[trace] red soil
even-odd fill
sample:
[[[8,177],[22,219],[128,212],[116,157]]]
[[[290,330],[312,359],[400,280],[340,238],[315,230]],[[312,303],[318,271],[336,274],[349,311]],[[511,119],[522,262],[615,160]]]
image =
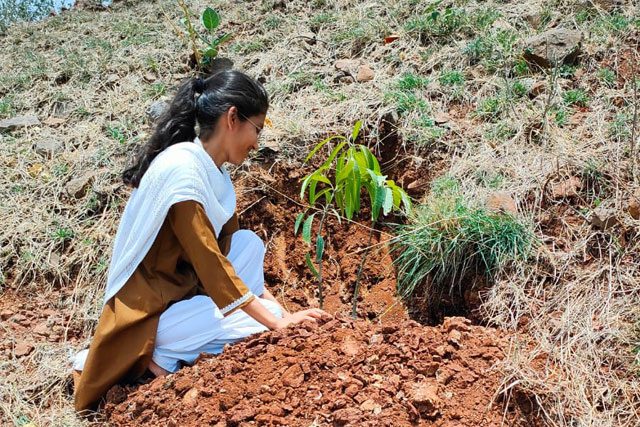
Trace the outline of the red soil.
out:
[[[504,338],[495,330],[470,325],[465,318],[448,318],[440,327],[425,327],[413,321],[406,321],[393,325],[377,325],[367,322],[337,318],[322,325],[304,324],[292,329],[265,333],[228,348],[219,356],[203,356],[196,365],[137,388],[114,387],[109,394],[104,412],[110,422],[117,425],[216,426],[282,425],[297,426],[320,425],[396,426],[401,425],[464,426],[528,426],[534,424],[520,406],[506,406],[498,399],[494,401],[494,392],[499,388],[500,374],[494,367],[503,358]]]

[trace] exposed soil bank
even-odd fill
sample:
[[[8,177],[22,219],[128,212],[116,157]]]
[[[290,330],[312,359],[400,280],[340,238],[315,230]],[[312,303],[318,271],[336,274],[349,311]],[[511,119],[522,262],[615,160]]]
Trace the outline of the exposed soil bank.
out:
[[[424,327],[413,321],[406,321],[393,326],[337,318],[322,325],[303,324],[292,330],[268,332],[231,347],[219,356],[204,357],[195,365],[137,388],[114,387],[109,394],[104,411],[110,423],[122,426],[147,425],[178,426],[214,425],[218,426],[279,425],[299,426],[320,425],[397,426],[401,425],[436,426],[529,426],[538,424],[524,402],[507,404],[493,397],[501,376],[495,365],[502,361],[505,341],[500,331],[471,325],[464,318],[448,318],[440,327]]]

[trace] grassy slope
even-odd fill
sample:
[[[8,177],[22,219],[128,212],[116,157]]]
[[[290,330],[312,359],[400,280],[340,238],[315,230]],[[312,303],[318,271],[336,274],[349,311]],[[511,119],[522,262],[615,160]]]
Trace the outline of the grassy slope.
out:
[[[466,196],[479,202],[491,191],[507,191],[517,200],[522,214],[538,225],[537,235],[544,243],[537,262],[502,278],[487,296],[484,307],[488,321],[511,330],[524,325],[537,344],[525,351],[515,341],[507,366],[506,388],[515,386],[534,392],[553,425],[632,425],[637,423],[637,381],[633,375],[633,326],[638,320],[638,226],[624,213],[625,203],[639,184],[629,171],[634,111],[639,106],[633,90],[632,53],[638,42],[639,14],[630,3],[615,13],[565,0],[522,4],[495,2],[444,2],[433,10],[422,1],[358,2],[316,0],[287,2],[286,9],[273,2],[211,2],[222,13],[225,29],[236,35],[224,52],[253,76],[264,77],[273,102],[268,142],[280,144],[282,158],[298,161],[306,147],[327,133],[346,132],[356,119],[365,119],[371,142],[375,142],[378,120],[389,111],[400,110],[399,128],[405,155],[427,165],[450,158],[450,174],[459,180]],[[155,100],[165,95],[186,75],[186,50],[170,24],[178,22],[178,9],[171,1],[118,3],[106,13],[76,10],[40,23],[15,25],[0,40],[0,119],[28,113],[37,114],[43,125],[0,135],[0,158],[5,172],[0,177],[0,264],[3,286],[20,287],[25,296],[59,284],[74,289],[67,306],[87,339],[98,313],[100,291],[93,284],[104,283],[110,245],[127,192],[118,183],[118,176],[135,144],[144,141],[150,130],[144,111]],[[51,374],[38,371],[28,378],[9,378],[0,383],[0,406],[13,423],[22,415],[46,425],[76,422],[62,388],[66,354],[73,351],[71,343],[38,350],[29,363],[42,361],[57,368],[34,405],[33,386]],[[581,65],[548,71],[527,67],[520,59],[526,37],[557,26],[580,29],[585,35]],[[598,205],[612,206],[624,219],[626,231],[598,232],[585,220]],[[375,80],[361,84],[340,76],[334,66],[335,60],[355,58],[375,71]],[[585,188],[572,200],[549,200],[548,189],[574,176],[581,178]],[[65,183],[90,171],[94,174],[90,190],[78,200],[65,194]],[[41,141],[58,141],[64,149],[50,158],[36,153],[32,146]],[[547,93],[531,99],[527,94],[538,81],[547,83]],[[6,361],[2,370],[22,369],[24,362]],[[545,368],[534,371],[529,367],[538,360],[549,360]],[[385,46],[383,39],[394,32],[401,38]],[[558,226],[547,226],[550,217],[560,217]],[[317,41],[308,40],[310,30],[316,33]],[[206,3],[194,2],[197,11]]]

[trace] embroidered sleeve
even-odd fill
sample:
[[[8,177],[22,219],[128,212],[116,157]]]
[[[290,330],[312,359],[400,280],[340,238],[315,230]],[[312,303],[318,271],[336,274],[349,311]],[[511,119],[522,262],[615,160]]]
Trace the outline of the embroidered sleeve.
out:
[[[203,207],[195,201],[185,201],[173,205],[170,210],[169,216],[171,227],[193,266],[204,289],[225,316],[251,302],[255,297],[236,273],[232,265],[223,253],[216,239],[213,228],[207,217]]]

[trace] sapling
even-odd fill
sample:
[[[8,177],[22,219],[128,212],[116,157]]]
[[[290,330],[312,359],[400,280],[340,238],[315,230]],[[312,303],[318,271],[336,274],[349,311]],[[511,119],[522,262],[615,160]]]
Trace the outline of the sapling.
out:
[[[317,281],[320,307],[323,308],[323,287],[322,262],[325,246],[323,231],[327,215],[332,213],[340,220],[341,216],[350,220],[362,209],[361,196],[364,188],[369,197],[371,217],[371,224],[368,243],[362,257],[355,281],[352,308],[352,316],[356,318],[360,279],[376,225],[381,215],[385,216],[395,210],[403,210],[407,212],[411,206],[410,199],[404,190],[382,173],[378,160],[367,146],[355,143],[363,123],[357,121],[349,137],[339,135],[326,138],[312,149],[304,161],[307,162],[325,146],[332,142],[336,144],[329,152],[328,156],[320,166],[303,179],[300,193],[300,197],[309,203],[310,207],[297,216],[294,227],[295,235],[302,225],[302,238],[308,245],[312,244],[312,226],[317,214],[320,214],[315,240],[315,256],[312,260],[311,249],[305,256],[306,263]]]
[[[203,12],[201,18],[203,26],[208,34],[206,36],[197,31],[191,19],[192,13],[187,6],[184,0],[177,0],[178,4],[182,10],[184,16],[183,23],[186,29],[189,39],[194,59],[197,65],[198,69],[202,69],[210,64],[217,57],[220,45],[228,40],[233,36],[229,33],[224,33],[218,36],[214,33],[221,21],[220,14],[210,7],[207,7]],[[198,40],[205,45],[203,49],[199,47]]]

